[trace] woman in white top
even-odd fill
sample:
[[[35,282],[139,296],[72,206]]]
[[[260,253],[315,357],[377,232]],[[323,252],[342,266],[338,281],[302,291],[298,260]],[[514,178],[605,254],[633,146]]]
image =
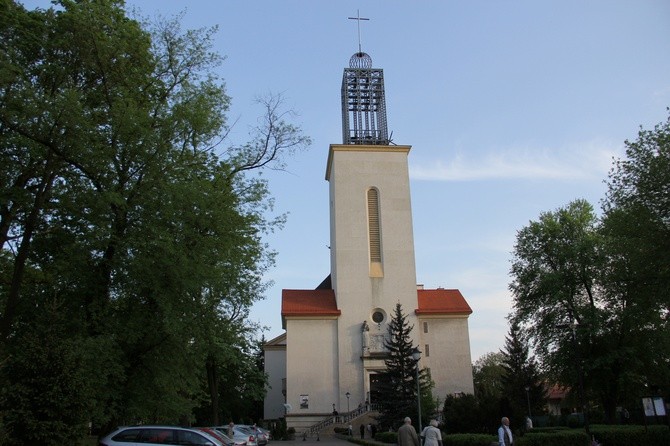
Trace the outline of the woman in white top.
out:
[[[441,431],[437,428],[438,424],[437,420],[431,420],[430,425],[425,427],[422,432],[421,436],[424,440],[424,446],[442,446],[442,440]]]

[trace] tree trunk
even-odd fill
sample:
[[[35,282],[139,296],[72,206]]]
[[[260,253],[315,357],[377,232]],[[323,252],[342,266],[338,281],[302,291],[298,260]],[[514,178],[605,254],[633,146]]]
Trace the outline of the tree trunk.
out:
[[[17,254],[14,263],[13,272],[8,295],[3,313],[0,319],[0,342],[5,343],[10,334],[16,312],[20,299],[21,288],[25,271],[25,266],[30,253],[32,238],[45,202],[50,193],[56,175],[52,163],[52,158],[50,155],[45,166],[45,172],[41,182],[35,193],[35,197],[32,208],[25,222],[24,230]]]
[[[216,360],[210,356],[207,361],[206,365],[207,371],[208,385],[210,394],[211,408],[211,419],[214,426],[220,425],[219,414],[219,380]]]

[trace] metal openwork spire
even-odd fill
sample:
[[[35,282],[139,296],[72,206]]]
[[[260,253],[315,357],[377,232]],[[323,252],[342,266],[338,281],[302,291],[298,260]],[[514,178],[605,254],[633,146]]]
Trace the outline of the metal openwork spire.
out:
[[[389,145],[387,122],[383,74],[383,69],[372,69],[372,60],[370,56],[362,51],[360,35],[360,21],[369,19],[360,17],[360,13],[356,16],[348,19],[357,20],[358,28],[359,51],[350,57],[349,68],[344,70],[342,87],[343,144]]]

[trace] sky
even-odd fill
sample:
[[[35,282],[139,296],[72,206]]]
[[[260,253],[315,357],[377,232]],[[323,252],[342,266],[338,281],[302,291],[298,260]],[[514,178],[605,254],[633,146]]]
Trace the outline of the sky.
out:
[[[252,308],[251,319],[267,327],[266,340],[281,334],[281,289],[314,289],[330,272],[328,184],[324,177],[329,144],[342,144],[340,89],[343,71],[359,44],[356,16],[361,11],[361,49],[372,57],[373,67],[384,69],[388,124],[394,143],[412,146],[409,162],[416,257],[417,280],[427,288],[458,288],[473,309],[469,322],[472,361],[503,348],[508,329],[506,318],[512,309],[509,269],[517,231],[547,213],[583,197],[599,209],[612,159],[624,155],[624,140],[635,140],[640,127],[648,129],[667,119],[670,102],[670,3],[666,0],[527,0],[326,1],[310,0],[127,0],[128,8],[136,7],[145,17],[182,15],[183,29],[218,26],[213,49],[226,58],[216,72],[225,80],[232,103],[228,120],[236,122],[229,138],[242,143],[261,112],[254,99],[269,93],[283,93],[286,108],[296,111],[294,120],[313,141],[310,148],[288,159],[287,171],[266,173],[275,203],[275,214],[288,213],[286,227],[265,239],[278,254],[276,266],[265,277],[273,282],[264,299]],[[25,7],[49,7],[48,0],[25,0]]]

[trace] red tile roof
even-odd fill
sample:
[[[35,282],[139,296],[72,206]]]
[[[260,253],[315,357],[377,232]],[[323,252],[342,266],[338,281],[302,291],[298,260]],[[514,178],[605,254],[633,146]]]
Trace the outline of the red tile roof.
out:
[[[418,309],[414,311],[418,315],[436,315],[459,314],[471,314],[472,310],[459,290],[455,289],[443,289],[421,289],[417,290],[418,294]]]
[[[304,290],[298,290],[284,289],[282,292],[282,307],[281,312],[282,318],[289,316],[338,316],[342,313],[337,307],[334,291],[330,289]]]
[[[548,399],[553,400],[561,400],[565,399],[568,392],[568,388],[562,386],[556,385],[554,385],[549,389],[548,394]]]
[[[329,289],[303,290],[286,289],[282,291],[282,303],[281,314],[283,322],[287,317],[322,316],[338,316],[342,313],[337,307],[334,291]],[[458,289],[421,289],[417,290],[418,298],[418,309],[414,310],[417,315],[464,315],[471,314],[472,310]]]

